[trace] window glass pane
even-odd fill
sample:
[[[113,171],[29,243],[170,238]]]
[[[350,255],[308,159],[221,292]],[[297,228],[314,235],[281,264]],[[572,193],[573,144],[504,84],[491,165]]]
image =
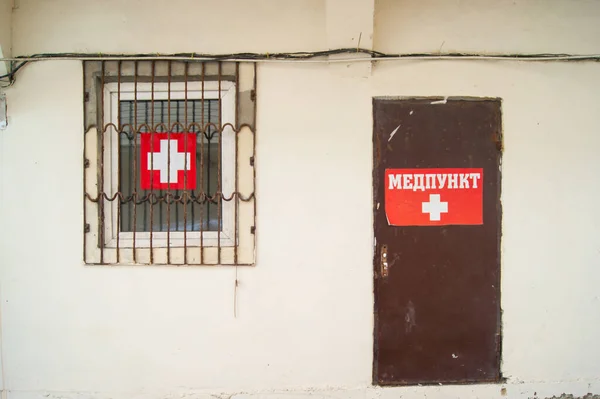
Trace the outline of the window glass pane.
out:
[[[173,201],[168,207],[165,194],[169,193],[177,199],[183,194],[185,190],[142,190],[140,186],[140,138],[134,134],[137,127],[139,133],[150,132],[169,132],[169,116],[171,126],[177,122],[185,126],[187,111],[187,123],[206,124],[210,122],[218,126],[219,122],[218,107],[218,100],[204,100],[204,107],[201,100],[187,100],[187,108],[184,100],[173,100],[169,102],[165,100],[155,100],[153,104],[149,101],[125,101],[120,101],[120,124],[123,128],[120,136],[119,157],[119,190],[127,202],[121,205],[121,216],[120,231],[127,232],[135,231],[140,232],[150,231],[151,223],[153,232],[167,231],[170,225],[170,231],[184,231],[184,224],[187,224],[187,231],[200,231],[202,226],[202,231],[217,231],[219,226],[219,211],[215,196],[218,191],[219,161],[219,135],[213,126],[204,134],[195,126],[190,127],[190,132],[196,133],[196,148],[197,182],[195,191],[188,191],[189,201],[185,207],[188,216],[184,216],[184,203]],[[132,196],[137,189],[138,204],[134,213]],[[182,126],[176,125],[170,132],[183,132]],[[154,205],[150,204],[150,192],[155,196]],[[208,196],[209,200],[203,200],[203,193]],[[210,202],[210,197],[215,197],[214,201]]]

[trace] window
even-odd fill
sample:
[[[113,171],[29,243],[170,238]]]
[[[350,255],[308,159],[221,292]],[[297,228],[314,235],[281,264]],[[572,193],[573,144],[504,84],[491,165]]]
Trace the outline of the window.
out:
[[[254,161],[255,69],[253,65],[235,63],[154,61],[106,61],[84,63],[86,93],[85,110],[86,139],[85,144],[85,263],[116,264],[252,264],[254,260],[254,201]]]

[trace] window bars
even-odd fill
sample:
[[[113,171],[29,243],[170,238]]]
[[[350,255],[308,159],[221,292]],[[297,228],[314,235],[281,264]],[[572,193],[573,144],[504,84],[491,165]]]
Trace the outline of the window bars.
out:
[[[142,61],[115,61],[84,61],[84,116],[85,138],[84,173],[84,259],[87,264],[171,264],[184,265],[253,264],[255,239],[255,172],[256,64],[234,62]]]

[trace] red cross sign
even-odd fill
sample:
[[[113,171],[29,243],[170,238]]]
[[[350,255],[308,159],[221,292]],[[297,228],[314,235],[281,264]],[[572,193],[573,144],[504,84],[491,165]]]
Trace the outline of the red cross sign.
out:
[[[483,224],[483,168],[440,168],[438,169],[385,169],[385,210],[388,223],[395,226],[461,225],[478,225]]]
[[[147,190],[151,189],[166,190],[188,189],[192,190],[196,188],[196,135],[191,133],[141,133],[140,153],[140,169],[141,179],[140,183],[141,189]]]

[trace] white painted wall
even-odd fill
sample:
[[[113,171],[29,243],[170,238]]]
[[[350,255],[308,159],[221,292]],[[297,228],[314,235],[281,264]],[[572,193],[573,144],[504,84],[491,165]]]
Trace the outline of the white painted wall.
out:
[[[217,7],[212,0],[172,0],[168,1],[152,0],[148,1],[140,0],[56,0],[52,1],[36,0],[17,0],[18,6],[14,18],[17,31],[14,38],[15,53],[22,54],[65,51],[90,52],[146,52],[150,53],[191,52],[221,53],[255,51],[300,51],[310,47],[322,47],[325,41],[324,0],[283,1],[263,0],[221,0]]]
[[[598,2],[594,0],[496,0],[484,3],[479,0],[376,0],[376,13],[377,29],[375,36],[375,45],[378,50],[386,52],[453,52],[514,53],[518,52],[541,53],[598,53],[600,45],[600,26],[597,22],[600,14]]]
[[[79,61],[33,63],[22,70],[15,86],[8,91],[10,127],[0,134],[0,271],[4,391],[9,399],[66,398],[205,398],[211,393],[235,394],[234,398],[325,397],[348,398],[444,397],[499,397],[504,386],[510,398],[600,392],[599,304],[600,214],[588,210],[597,208],[600,131],[600,67],[597,63],[447,62],[379,62],[368,72],[359,67],[262,63],[259,68],[257,157],[258,221],[257,266],[239,269],[238,318],[233,317],[234,268],[88,267],[82,266],[82,79]],[[371,387],[372,338],[371,97],[382,95],[408,96],[457,95],[502,97],[505,144],[503,179],[502,304],[504,311],[503,371],[507,384],[379,389]],[[16,54],[47,51],[210,52],[318,49],[339,40],[331,24],[341,19],[325,15],[335,4],[318,1],[172,1],[168,3],[131,1],[20,0],[15,14],[14,41]],[[376,49],[391,51],[430,51],[446,38],[445,50],[600,52],[598,29],[591,15],[600,15],[600,2],[585,1],[527,1],[495,2],[495,14],[479,2],[408,1],[376,1],[374,39]],[[233,21],[218,37],[216,17],[192,30],[192,24],[208,14]],[[160,29],[134,22],[138,12],[141,20],[159,19]],[[165,21],[180,18],[177,29],[170,32]],[[357,18],[365,29],[369,28],[366,18]]]

